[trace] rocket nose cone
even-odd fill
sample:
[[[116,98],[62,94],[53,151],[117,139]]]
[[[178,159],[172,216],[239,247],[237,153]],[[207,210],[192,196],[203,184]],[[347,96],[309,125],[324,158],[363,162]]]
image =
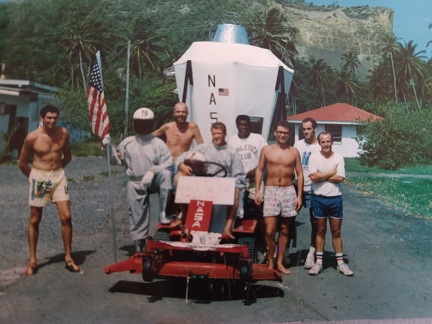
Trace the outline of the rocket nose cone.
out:
[[[232,43],[249,44],[249,43],[245,28],[243,26],[231,24],[219,24],[216,32],[213,38],[213,42]]]

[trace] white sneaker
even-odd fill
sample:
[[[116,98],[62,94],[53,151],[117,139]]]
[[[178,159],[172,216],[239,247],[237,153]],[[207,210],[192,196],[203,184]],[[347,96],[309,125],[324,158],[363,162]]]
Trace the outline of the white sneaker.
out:
[[[315,263],[315,261],[314,254],[312,253],[308,253],[308,254],[305,261],[304,266],[305,269],[311,269]]]
[[[170,224],[170,222],[171,222],[169,218],[166,217],[166,213],[165,212],[161,212],[159,215],[159,222],[162,224]]]
[[[349,268],[347,264],[343,263],[337,266],[337,271],[341,273],[346,276],[353,276],[353,271],[350,269]]]
[[[309,275],[318,275],[321,271],[322,273],[323,266],[322,268],[322,264],[315,263],[309,271]]]

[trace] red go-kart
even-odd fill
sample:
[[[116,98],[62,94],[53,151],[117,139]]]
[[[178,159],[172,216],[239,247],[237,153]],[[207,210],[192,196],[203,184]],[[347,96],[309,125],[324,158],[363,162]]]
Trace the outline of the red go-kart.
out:
[[[282,281],[280,273],[268,267],[264,264],[256,264],[255,240],[256,234],[257,220],[245,218],[236,222],[233,232],[236,240],[211,230],[216,227],[222,228],[226,220],[226,205],[233,205],[235,194],[235,178],[207,177],[180,177],[174,202],[182,204],[188,203],[189,205],[184,225],[177,227],[159,224],[154,236],[147,239],[145,252],[137,253],[125,260],[108,266],[104,268],[105,274],[127,271],[134,274],[141,274],[144,281],[150,282],[155,279],[168,278],[205,279],[205,282],[217,280],[238,281],[240,287],[250,288],[250,283],[263,280]]]

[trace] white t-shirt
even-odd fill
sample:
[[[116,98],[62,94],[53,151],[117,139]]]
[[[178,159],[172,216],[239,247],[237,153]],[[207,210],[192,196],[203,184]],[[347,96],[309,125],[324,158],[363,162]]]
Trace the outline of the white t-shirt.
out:
[[[256,168],[259,162],[260,154],[263,147],[267,145],[267,141],[259,134],[255,133],[251,133],[247,138],[242,139],[241,140],[237,134],[230,137],[228,141],[228,145],[232,147],[236,150],[240,157],[242,161],[244,169],[246,173],[255,168]],[[246,184],[246,188],[249,192],[249,197],[253,198],[255,194],[255,180],[251,181],[247,178]]]
[[[310,172],[309,171],[309,161],[311,154],[315,153],[320,151],[320,147],[317,141],[313,144],[306,143],[304,139],[297,141],[296,141],[294,145],[295,148],[299,151],[301,159],[302,166],[304,177],[304,192],[311,192],[312,188],[312,182],[309,177]]]
[[[337,172],[336,174],[345,178],[345,167],[344,158],[340,154],[333,152],[332,156],[326,159],[320,152],[312,154],[309,160],[309,170],[310,174],[317,172],[328,172],[332,170],[337,166]],[[340,183],[334,183],[327,181],[323,181],[319,182],[313,182],[312,187],[314,191],[314,194],[329,197],[339,196],[343,194],[340,189]]]

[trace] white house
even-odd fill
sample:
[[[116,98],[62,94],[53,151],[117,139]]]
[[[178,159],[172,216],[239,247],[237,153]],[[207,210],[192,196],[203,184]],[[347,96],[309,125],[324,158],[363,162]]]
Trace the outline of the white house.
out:
[[[333,150],[345,157],[357,157],[359,148],[358,142],[356,140],[358,135],[357,130],[359,123],[365,121],[374,122],[383,118],[345,103],[337,103],[332,105],[327,106],[288,117],[288,121],[295,126],[295,141],[304,138],[301,128],[301,121],[308,117],[315,119],[318,125],[316,133],[317,135],[323,131],[328,131],[332,133],[334,138]]]
[[[19,126],[24,128],[25,134],[37,128],[39,121],[39,116],[41,108],[48,104],[54,102],[54,95],[58,90],[58,88],[41,84],[27,80],[0,79],[0,155],[4,153],[7,143],[6,137]]]

